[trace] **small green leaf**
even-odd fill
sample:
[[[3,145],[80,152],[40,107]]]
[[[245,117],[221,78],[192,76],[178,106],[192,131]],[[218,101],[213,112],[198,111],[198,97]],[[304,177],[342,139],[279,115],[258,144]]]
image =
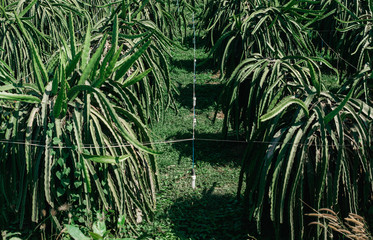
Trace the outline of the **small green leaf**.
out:
[[[61,141],[58,137],[54,137],[53,140],[53,145],[59,145],[57,144],[61,143]]]
[[[105,236],[104,235],[106,231],[106,226],[104,221],[96,221],[95,223],[94,221],[92,228],[93,232],[101,236]]]
[[[72,124],[67,124],[66,129],[70,132],[71,132],[73,128]]]
[[[57,190],[57,197],[60,197],[65,194],[65,189],[63,188],[58,187]]]
[[[65,175],[69,175],[71,171],[72,170],[68,167],[65,167],[63,170],[63,174]]]
[[[71,225],[65,225],[65,227],[67,230],[67,231],[74,240],[90,240],[90,238],[85,236],[79,229],[78,227]]]
[[[98,240],[105,239],[103,237],[98,234],[93,232],[89,232],[89,234],[94,240]]]
[[[61,181],[61,183],[64,188],[64,189],[68,188],[68,187],[70,184],[70,180],[67,178],[63,178]]]
[[[63,158],[59,158],[57,161],[57,162],[59,166],[63,166],[65,162]]]
[[[47,130],[46,133],[48,137],[52,137],[53,133],[53,131],[51,130]]]
[[[80,188],[78,187],[82,186],[83,183],[80,181],[74,181],[74,184],[75,188]]]
[[[125,228],[126,218],[124,215],[120,215],[122,216],[119,216],[117,224],[118,226],[118,228]]]

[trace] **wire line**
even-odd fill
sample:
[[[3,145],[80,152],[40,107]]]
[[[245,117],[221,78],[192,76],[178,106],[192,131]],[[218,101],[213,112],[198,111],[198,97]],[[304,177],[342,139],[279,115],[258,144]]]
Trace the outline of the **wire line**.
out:
[[[185,139],[158,140],[150,142],[146,142],[140,143],[144,146],[154,145],[160,145],[177,143],[199,141],[210,142],[231,143],[254,144],[267,144],[282,145],[303,146],[305,145],[309,146],[326,146],[321,144],[306,144],[302,143],[296,144],[287,142],[287,143],[280,141],[258,141],[254,140],[250,141],[239,140],[204,138],[187,138]],[[24,145],[38,147],[44,147],[42,148],[48,147],[54,149],[73,149],[74,147],[67,146],[63,146],[40,144],[31,143],[19,141],[0,140],[0,143],[7,144],[20,145]],[[103,146],[95,146],[92,144],[83,144],[82,149],[101,149],[114,148],[129,147],[134,145],[127,143],[129,144],[122,144]],[[342,147],[356,147],[367,146],[369,145],[349,144],[340,144],[338,145],[332,144],[325,145],[332,148],[337,146]]]
[[[342,57],[341,56],[337,51],[336,51],[326,42],[318,31],[316,31],[318,35],[328,48],[336,54],[338,58],[339,58],[345,62],[350,66],[356,70],[356,71],[360,70],[357,68],[352,64]]]
[[[46,148],[48,147],[54,149],[72,149],[75,147],[67,146],[59,146],[55,145],[39,144],[31,143],[18,141],[14,141],[0,140],[0,143],[7,144],[18,145],[22,145],[29,146]],[[155,145],[168,144],[193,141],[192,140],[192,138],[188,138],[190,139],[179,139],[162,141],[146,142],[142,143],[143,146]],[[91,144],[83,144],[83,145],[82,149],[101,149],[116,148],[127,147],[134,146],[131,144],[121,144],[105,146],[95,146]]]

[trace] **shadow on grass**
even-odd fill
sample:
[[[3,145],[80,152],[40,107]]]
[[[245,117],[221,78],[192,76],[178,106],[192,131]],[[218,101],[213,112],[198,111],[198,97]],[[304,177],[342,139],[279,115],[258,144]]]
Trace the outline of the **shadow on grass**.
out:
[[[176,200],[167,213],[173,224],[176,235],[181,239],[222,239],[220,240],[234,239],[238,240],[243,239],[248,239],[248,230],[244,231],[242,225],[242,207],[232,195],[222,195],[214,192],[216,184],[214,182],[209,189],[205,188],[202,193],[202,198],[190,197],[183,197]]]
[[[241,165],[242,157],[244,153],[247,143],[227,142],[220,142],[215,140],[223,140],[222,135],[220,134],[201,133],[197,131],[195,137],[196,135],[195,146],[195,162],[197,167],[201,161],[210,163],[211,165],[222,166],[231,165],[236,167]],[[192,156],[192,142],[181,142],[183,143],[173,144],[172,148],[179,152],[180,157],[178,163],[179,165],[183,155],[184,156]],[[176,139],[186,139],[191,137],[190,133],[180,133],[175,135],[168,138],[167,140]]]
[[[186,48],[183,50],[177,50],[177,55],[181,55],[171,59],[171,66],[178,68],[183,69],[189,72],[193,73],[194,69],[193,52],[194,45],[193,44],[193,36],[189,36],[184,38],[184,42],[183,46]],[[206,39],[201,38],[200,36],[196,36],[196,64],[197,62],[196,72],[199,73],[210,71],[214,71],[218,69],[217,63],[210,54],[209,50],[203,49],[205,45]]]
[[[200,36],[196,31],[196,38],[195,36],[196,42],[196,48],[205,48],[206,45],[208,45],[209,38],[204,37]],[[194,46],[194,44],[193,39],[194,39],[193,35],[187,35],[183,40],[183,45],[188,48],[193,48]]]
[[[199,111],[206,110],[210,107],[215,107],[217,102],[219,98],[220,93],[223,88],[223,84],[196,84],[196,96],[197,100],[196,105],[196,110]],[[180,94],[175,98],[181,105],[181,107],[188,109],[192,109],[193,105],[192,97],[193,95],[193,84],[189,84],[184,87],[179,87]]]
[[[214,63],[213,59],[210,57],[208,58],[197,58],[196,60],[197,64],[201,64],[201,66],[199,65],[196,66],[196,72],[197,74],[210,71],[214,71],[218,69],[217,68]],[[172,66],[181,69],[183,69],[189,72],[194,72],[194,66],[193,57],[192,55],[191,59],[176,59],[171,60],[171,62]]]

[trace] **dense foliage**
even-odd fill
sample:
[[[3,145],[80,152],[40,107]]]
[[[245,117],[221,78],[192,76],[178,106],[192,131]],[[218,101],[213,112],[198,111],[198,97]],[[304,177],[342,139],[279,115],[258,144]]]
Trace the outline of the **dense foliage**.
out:
[[[170,15],[167,20],[160,12],[166,15],[169,2],[157,1],[120,1],[112,3],[107,1],[32,1],[1,1],[0,6],[0,118],[0,156],[0,228],[14,226],[21,229],[33,227],[35,223],[48,223],[48,231],[53,234],[61,231],[64,223],[76,223],[91,227],[95,218],[95,210],[110,213],[111,224],[117,223],[129,227],[126,231],[119,231],[116,236],[123,236],[134,230],[133,224],[152,218],[156,200],[155,193],[158,183],[155,157],[156,151],[152,145],[148,124],[153,118],[160,119],[164,110],[173,103],[173,86],[169,77],[167,62],[170,46],[174,43],[161,31],[169,27],[174,29],[178,22]],[[182,1],[179,8],[190,7],[189,3]]]
[[[371,149],[373,111],[371,95],[372,70],[372,1],[264,1],[248,0],[242,1],[209,1],[204,11],[201,26],[207,28],[207,38],[212,39],[207,45],[220,67],[221,79],[225,86],[220,99],[225,118],[223,129],[225,135],[231,126],[239,135],[243,134],[249,143],[243,162],[239,186],[239,194],[245,180],[244,202],[246,209],[247,223],[256,221],[259,234],[264,225],[268,228],[268,222],[272,222],[277,237],[300,239],[320,236],[320,228],[315,235],[310,228],[304,228],[309,220],[304,215],[309,209],[329,208],[342,213],[355,212],[366,216],[371,210],[373,187],[372,147]],[[340,87],[335,91],[331,91],[326,84],[326,75],[332,76]]]
[[[70,234],[85,235],[74,224],[85,225],[96,239],[127,236],[129,232],[136,232],[135,224],[153,217],[156,204],[157,175],[156,150],[152,143],[149,127],[155,120],[161,120],[165,109],[174,105],[175,86],[170,78],[168,61],[175,38],[186,39],[191,12],[197,9],[195,1],[146,0],[142,1],[126,0],[118,1],[96,0],[91,2],[76,0],[20,1],[2,0],[0,7],[0,227],[24,228],[45,227],[51,234],[62,233],[64,226]],[[372,128],[373,116],[372,94],[373,70],[373,1],[324,0],[316,1],[281,0],[268,1],[256,0],[205,0],[199,26],[224,86],[220,95],[219,106],[223,111],[223,134],[227,135],[231,128],[248,142],[243,158],[238,187],[238,197],[245,186],[243,201],[247,224],[256,223],[258,234],[264,236],[263,226],[276,233],[276,238],[297,239],[316,239],[322,236],[320,227],[306,227],[311,220],[305,214],[315,209],[328,208],[343,214],[356,213],[372,220],[373,170]],[[115,226],[115,231],[108,234],[106,224]],[[107,223],[102,218],[102,211],[107,214]],[[327,81],[333,79],[334,88]]]

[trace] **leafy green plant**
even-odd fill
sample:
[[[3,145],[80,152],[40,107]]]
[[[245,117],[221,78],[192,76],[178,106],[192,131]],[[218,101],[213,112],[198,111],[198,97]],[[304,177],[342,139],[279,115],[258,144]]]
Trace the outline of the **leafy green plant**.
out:
[[[74,38],[73,23],[70,15],[70,44],[65,46],[55,53],[55,60],[45,66],[41,60],[40,53],[20,21],[21,30],[28,41],[35,79],[34,83],[26,83],[6,77],[1,86],[0,98],[10,105],[14,102],[12,113],[9,117],[0,138],[6,140],[0,145],[1,159],[1,192],[7,209],[3,215],[7,216],[2,225],[14,221],[22,227],[25,219],[37,222],[42,218],[43,209],[52,209],[67,202],[77,209],[85,207],[85,221],[89,226],[93,209],[115,209],[118,215],[126,215],[127,224],[131,226],[140,218],[149,220],[155,207],[155,190],[157,186],[155,151],[151,146],[144,146],[141,142],[150,142],[149,129],[143,124],[146,120],[143,113],[143,108],[135,93],[129,87],[141,81],[152,69],[142,72],[127,73],[149,45],[146,40],[122,57],[122,47],[117,47],[118,36],[113,34],[111,38],[111,47],[107,53],[104,52],[107,36],[102,37],[97,45],[92,45],[91,31],[89,27],[83,44],[78,45]],[[52,218],[56,225],[60,226],[57,218]]]
[[[372,30],[373,22],[373,1],[367,1],[367,3],[359,7],[359,14],[349,21],[343,20],[338,20],[343,24],[338,31],[342,33],[348,41],[344,45],[346,53],[352,56],[356,66],[349,79],[345,84],[344,90],[350,85],[356,86],[355,96],[365,100],[368,104],[372,99],[372,83],[373,76],[372,72],[373,66],[373,61],[371,58],[373,47],[372,43],[373,29]],[[360,8],[364,9],[363,12]]]
[[[371,49],[369,33],[371,30],[372,9],[373,5],[371,0],[365,1],[364,2],[358,1],[335,0],[333,1],[321,1],[321,7],[331,14],[313,25],[315,35],[314,40],[315,44],[320,51],[323,48],[332,48],[331,54],[333,57],[333,66],[337,68],[342,72],[348,76],[354,75],[355,74],[363,69],[365,64],[370,62]],[[334,40],[338,38],[338,42]]]
[[[84,10],[80,6],[73,3],[75,1],[61,1],[57,0],[49,1],[14,1],[2,1],[0,4],[0,45],[3,51],[0,51],[0,59],[8,64],[14,72],[15,77],[20,80],[22,77],[24,82],[32,82],[32,57],[29,51],[29,41],[31,38],[40,53],[41,60],[44,62],[51,57],[51,53],[56,50],[61,42],[60,37],[67,37],[69,32],[68,29],[68,23],[66,16],[71,14],[78,20],[76,25],[77,29],[83,28],[85,23]]]
[[[319,62],[328,67],[337,74],[336,70],[324,59],[316,57],[285,57],[277,59],[269,59],[257,54],[256,54],[240,63],[227,80],[223,80],[225,87],[222,92],[219,103],[221,104],[224,115],[223,133],[226,135],[231,125],[238,135],[242,129],[246,135],[246,139],[251,140],[256,131],[260,126],[260,118],[268,109],[273,107],[279,100],[287,96],[295,94],[300,91],[298,87],[302,85],[302,91],[310,92],[313,91],[319,92],[325,89],[321,80],[322,74]]]
[[[340,90],[340,92],[347,92],[350,86],[354,86],[354,94],[353,92],[354,97],[363,100],[367,103],[371,105],[372,101],[372,94],[373,84],[372,80],[373,80],[372,72],[371,68],[366,65],[365,66],[361,71],[354,75],[345,82]]]
[[[83,233],[77,226],[66,224],[65,227],[66,232],[74,239],[77,240],[87,240],[92,239],[96,240],[105,239],[112,239],[116,236],[109,232],[111,231],[107,228],[105,221],[105,217],[104,213],[98,213],[97,216],[97,220],[93,223],[91,231],[88,231],[89,237],[83,234]],[[117,225],[118,229],[125,229],[125,217],[121,216],[118,219]],[[114,239],[123,240],[132,240],[135,238],[116,238]]]
[[[301,239],[307,236],[304,232],[303,205],[300,199],[308,203],[315,208],[327,207],[343,212],[350,211],[366,211],[370,205],[369,197],[372,193],[372,186],[373,169],[370,161],[372,157],[371,144],[371,135],[372,107],[360,100],[351,98],[353,90],[347,95],[334,95],[328,92],[312,92],[283,99],[265,114],[261,116],[261,120],[264,124],[258,130],[246,152],[242,172],[246,177],[246,184],[245,199],[249,219],[256,219],[259,230],[268,215],[275,226],[276,234],[280,236],[280,229],[286,226],[291,228],[290,234],[292,239]]]
[[[326,207],[338,208],[342,211],[366,211],[372,190],[371,142],[372,109],[367,90],[370,69],[367,65],[359,73],[353,72],[346,73],[327,61],[322,56],[316,57],[322,50],[314,46],[314,34],[320,29],[320,24],[339,16],[338,26],[346,32],[348,23],[366,32],[370,25],[365,21],[352,22],[365,12],[370,3],[359,5],[358,1],[348,2],[349,6],[357,6],[355,14],[347,8],[344,1],[324,1],[320,2],[304,1],[254,1],[218,1],[209,5],[204,12],[205,21],[202,25],[207,26],[212,45],[211,50],[220,67],[221,79],[225,85],[220,101],[224,115],[223,133],[227,134],[231,126],[235,129],[237,135],[244,134],[249,144],[244,157],[239,184],[239,195],[245,181],[246,187],[244,200],[248,221],[256,220],[259,232],[262,226],[272,221],[277,237],[284,236],[282,229],[290,228],[290,239],[302,239],[307,236],[304,230],[303,207],[299,199],[306,200],[315,208]],[[335,74],[339,81],[339,75],[356,77],[346,81],[338,94],[332,94],[323,84],[324,72]],[[365,51],[360,57],[365,64],[368,58],[369,40],[363,42],[360,34],[355,45],[343,38],[335,44],[340,46],[336,50],[345,50],[350,47]],[[332,52],[333,56],[342,57],[347,55]],[[325,27],[337,26],[332,24]]]
[[[266,2],[260,1],[218,1],[214,3],[210,3],[203,16],[208,22],[201,26],[207,26],[207,34],[211,36],[211,42],[213,46],[211,50],[221,69],[221,73],[225,74],[229,77],[233,70],[242,61],[250,57],[254,54],[259,54],[269,59],[280,58],[287,56],[311,56],[315,55],[315,50],[309,35],[308,26],[317,21],[325,17],[325,11],[321,10],[313,10],[306,7],[296,1],[286,1],[284,4],[277,1],[270,1]],[[314,2],[307,4],[313,6]]]
[[[148,46],[136,60],[136,68],[129,68],[129,73],[134,73],[143,72],[152,67],[152,73],[144,76],[144,80],[133,86],[133,90],[144,108],[146,117],[148,122],[152,122],[152,119],[160,120],[163,115],[163,111],[174,102],[173,96],[174,88],[169,76],[168,59],[172,42],[158,27],[154,21],[152,15],[157,14],[153,8],[152,1],[145,1],[140,5],[135,3],[131,4],[123,2],[117,6],[115,12],[102,21],[102,26],[100,26],[100,32],[118,36],[118,40],[115,43],[123,46],[123,51],[131,53],[135,49],[144,44]]]

